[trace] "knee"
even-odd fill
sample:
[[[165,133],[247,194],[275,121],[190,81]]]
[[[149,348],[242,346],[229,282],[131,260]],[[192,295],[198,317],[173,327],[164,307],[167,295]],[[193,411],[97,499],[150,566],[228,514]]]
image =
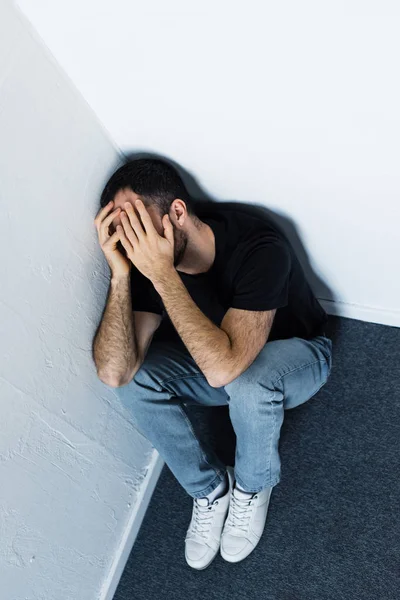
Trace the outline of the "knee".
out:
[[[237,403],[243,401],[248,408],[249,406],[267,393],[274,395],[277,390],[276,381],[276,373],[272,372],[264,372],[261,374],[249,368],[238,377],[223,388],[230,397],[230,403],[234,402]]]
[[[254,398],[254,394],[253,391],[255,386],[257,386],[257,381],[255,377],[246,371],[224,386],[225,391],[230,397],[230,401],[237,403],[242,400],[248,404],[251,402],[251,398]]]
[[[148,392],[159,392],[163,390],[163,386],[161,385],[160,378],[157,373],[155,366],[148,362],[144,362],[138,370],[134,376],[131,382],[132,387],[136,390],[136,393],[140,395],[140,391],[144,390]]]

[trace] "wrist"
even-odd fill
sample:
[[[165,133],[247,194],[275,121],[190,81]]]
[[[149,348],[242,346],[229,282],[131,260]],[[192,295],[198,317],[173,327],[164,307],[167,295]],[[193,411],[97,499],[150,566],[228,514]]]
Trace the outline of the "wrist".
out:
[[[120,285],[121,283],[125,284],[130,281],[130,271],[126,272],[128,273],[115,273],[111,272],[111,277],[110,282],[112,286]]]
[[[160,294],[165,287],[172,286],[176,285],[177,280],[181,281],[178,273],[175,268],[176,267],[172,267],[161,274],[155,278],[154,278],[152,282],[156,291]]]

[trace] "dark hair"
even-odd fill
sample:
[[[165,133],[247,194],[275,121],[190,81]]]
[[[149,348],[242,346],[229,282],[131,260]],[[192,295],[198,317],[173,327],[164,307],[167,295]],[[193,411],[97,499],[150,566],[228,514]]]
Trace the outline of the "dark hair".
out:
[[[146,204],[152,204],[157,206],[161,215],[168,213],[172,202],[178,197],[185,202],[189,214],[195,217],[195,211],[189,194],[180,176],[174,167],[165,161],[153,158],[142,158],[129,161],[114,172],[107,183],[101,195],[100,204],[102,208],[112,199],[119,190],[127,187],[140,196]]]

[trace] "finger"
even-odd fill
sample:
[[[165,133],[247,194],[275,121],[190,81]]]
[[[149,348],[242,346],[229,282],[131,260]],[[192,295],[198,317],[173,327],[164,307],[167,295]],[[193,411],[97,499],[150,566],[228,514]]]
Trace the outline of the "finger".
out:
[[[101,222],[109,212],[111,209],[113,205],[113,200],[111,200],[108,204],[99,211],[94,220],[94,222],[97,228],[98,228]]]
[[[137,199],[135,202],[135,205],[138,211],[146,231],[147,235],[151,235],[158,234],[157,230],[155,228],[151,218],[144,204],[141,200]]]
[[[139,242],[136,232],[132,227],[130,221],[127,216],[125,212],[121,212],[121,221],[124,233],[127,238],[133,247]]]
[[[132,228],[136,234],[137,237],[140,241],[146,235],[146,231],[143,227],[141,222],[140,222],[139,218],[130,202],[126,202],[124,206],[125,206],[125,211],[127,214]]]
[[[119,235],[117,231],[114,234],[109,237],[103,245],[103,249],[107,250],[112,248],[119,240]]]
[[[170,220],[168,215],[163,216],[164,235],[169,242],[174,246],[174,236],[172,224]]]
[[[103,243],[106,241],[110,234],[109,233],[109,227],[112,222],[116,216],[118,216],[119,213],[121,209],[117,208],[111,213],[100,223],[99,228],[99,234],[101,238],[101,242]]]
[[[133,257],[134,251],[132,246],[125,234],[123,227],[119,225],[118,224],[116,234],[117,232],[120,241],[126,252],[128,258],[133,262]]]

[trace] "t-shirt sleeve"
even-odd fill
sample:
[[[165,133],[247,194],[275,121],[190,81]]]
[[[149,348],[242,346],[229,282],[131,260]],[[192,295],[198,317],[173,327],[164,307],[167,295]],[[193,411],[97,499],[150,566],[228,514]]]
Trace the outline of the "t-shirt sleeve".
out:
[[[135,311],[143,311],[156,313],[162,315],[163,313],[163,308],[161,300],[151,281],[145,276],[132,264],[131,273],[131,289],[132,309]]]
[[[284,240],[264,241],[260,240],[254,248],[244,254],[240,265],[235,274],[231,307],[241,309],[260,311],[274,309],[288,305],[289,278],[291,269],[291,256],[289,247]]]

